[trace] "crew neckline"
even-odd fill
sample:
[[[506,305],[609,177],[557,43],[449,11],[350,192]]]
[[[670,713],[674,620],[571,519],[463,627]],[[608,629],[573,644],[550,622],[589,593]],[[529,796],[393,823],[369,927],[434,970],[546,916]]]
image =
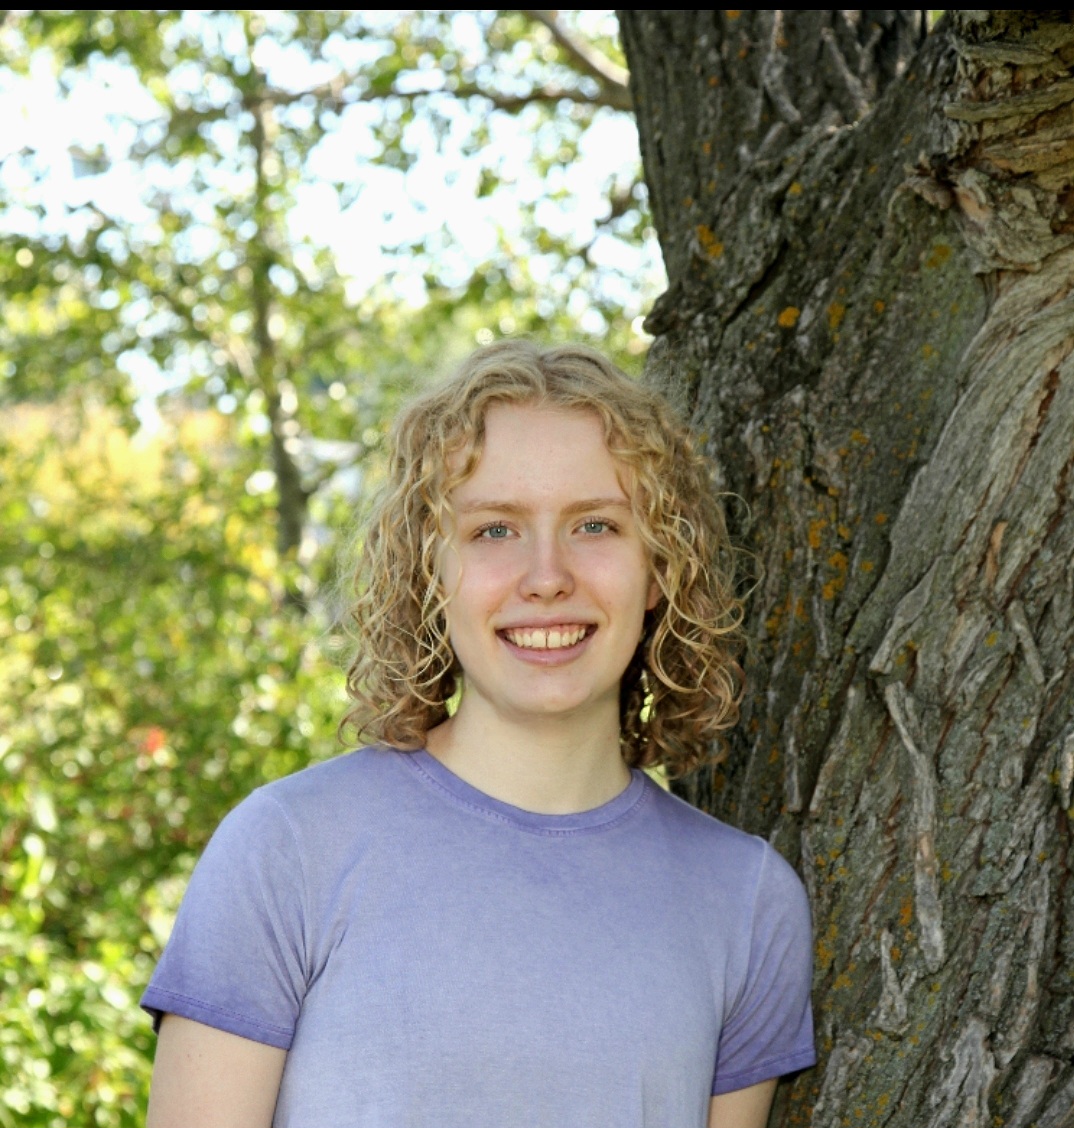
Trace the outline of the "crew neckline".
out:
[[[425,749],[403,753],[404,760],[430,784],[456,802],[497,822],[510,824],[530,832],[550,836],[563,836],[606,829],[632,813],[646,795],[646,776],[640,770],[632,769],[630,782],[624,790],[602,805],[587,810],[565,814],[553,814],[529,811],[490,796],[459,777]]]

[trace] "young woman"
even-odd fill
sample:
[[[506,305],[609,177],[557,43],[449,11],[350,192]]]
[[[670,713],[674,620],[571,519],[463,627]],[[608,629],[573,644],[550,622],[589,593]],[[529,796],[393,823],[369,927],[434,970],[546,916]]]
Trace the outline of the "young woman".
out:
[[[476,352],[453,379],[416,401],[397,422],[388,481],[365,534],[354,615],[360,644],[347,681],[356,703],[349,716],[373,744],[260,789],[224,820],[195,871],[171,939],[143,1002],[161,1021],[149,1128],[642,1128],[764,1128],[777,1076],[812,1064],[809,913],[802,887],[790,867],[761,840],[731,829],[659,789],[640,768],[661,764],[674,774],[696,766],[736,712],[739,672],[730,651],[740,613],[723,569],[729,547],[706,467],[662,401],[588,349],[505,342]]]

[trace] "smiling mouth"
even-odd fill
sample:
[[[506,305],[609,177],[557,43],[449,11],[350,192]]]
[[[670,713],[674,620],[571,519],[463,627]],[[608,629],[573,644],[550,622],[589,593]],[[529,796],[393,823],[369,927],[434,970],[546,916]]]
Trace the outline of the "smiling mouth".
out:
[[[506,629],[501,632],[504,637],[515,646],[525,649],[544,650],[565,649],[578,644],[593,628],[583,625],[569,625],[546,628],[528,628]]]

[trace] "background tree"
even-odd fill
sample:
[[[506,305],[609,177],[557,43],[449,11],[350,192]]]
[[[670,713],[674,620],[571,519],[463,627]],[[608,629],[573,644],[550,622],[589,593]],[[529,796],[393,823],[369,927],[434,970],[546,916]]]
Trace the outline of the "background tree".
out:
[[[195,859],[224,812],[255,786],[334,753],[343,679],[331,655],[333,549],[377,463],[379,444],[399,394],[480,340],[511,331],[598,339],[628,361],[644,344],[631,325],[643,303],[645,198],[629,159],[598,172],[588,153],[595,136],[630,105],[620,58],[605,31],[607,12],[14,11],[0,18],[0,100],[26,81],[58,80],[70,119],[95,100],[111,109],[56,155],[56,130],[27,128],[16,107],[0,144],[0,653],[0,1127],[142,1124],[154,1035],[137,1004]],[[434,217],[445,196],[488,209],[480,231]],[[585,221],[574,201],[578,166],[605,183],[606,198]],[[338,234],[345,231],[377,264],[373,271]],[[340,229],[325,239],[324,214]],[[396,199],[374,192],[387,179]]]
[[[272,477],[281,556],[299,557],[311,497],[335,468],[323,455],[326,439],[353,443],[340,460],[352,465],[377,438],[393,399],[428,356],[464,351],[477,328],[558,333],[579,327],[625,348],[631,335],[624,305],[639,300],[601,234],[635,243],[646,220],[633,168],[608,170],[609,210],[587,232],[565,223],[567,175],[595,119],[630,108],[624,70],[571,22],[554,12],[154,11],[37,11],[9,12],[2,28],[8,59],[28,70],[50,58],[68,94],[85,99],[123,92],[106,134],[74,145],[70,155],[84,184],[79,197],[57,201],[46,192],[55,161],[36,137],[8,158],[7,176],[22,189],[4,226],[15,235],[0,271],[6,295],[3,398],[54,397],[65,387],[85,388],[123,408],[149,383],[180,391],[186,402],[213,404],[254,424],[247,439]],[[393,211],[370,214],[372,181],[396,173],[397,195],[427,205],[461,176],[460,159],[470,158],[465,177],[496,215],[509,194],[514,218],[490,253],[474,255],[463,245],[468,233],[401,222]],[[389,277],[363,294],[301,218],[316,210],[385,234],[368,242]],[[516,122],[529,133],[525,159],[505,162],[503,133]],[[455,158],[428,175],[430,149]],[[428,184],[407,183],[402,174],[420,165]],[[517,185],[519,162],[527,171],[529,189]]]
[[[670,283],[647,322],[656,337],[648,373],[678,398],[719,461],[727,487],[742,498],[735,529],[763,568],[749,602],[748,699],[727,763],[685,787],[700,805],[771,838],[805,873],[817,925],[816,994],[821,1066],[781,1093],[774,1122],[826,1126],[1069,1128],[1074,1122],[1074,914],[1071,827],[1074,774],[1074,299],[1074,24],[1068,11],[948,12],[928,37],[920,11],[621,11],[620,16],[652,202]]]

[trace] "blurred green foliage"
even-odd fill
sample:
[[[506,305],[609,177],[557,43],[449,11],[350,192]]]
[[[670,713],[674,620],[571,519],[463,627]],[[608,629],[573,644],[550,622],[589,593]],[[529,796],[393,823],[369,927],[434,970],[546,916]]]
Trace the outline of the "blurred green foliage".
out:
[[[272,544],[272,500],[243,488],[249,469],[220,415],[188,416],[167,438],[130,437],[105,410],[79,418],[74,411],[26,404],[5,420],[0,460],[5,486],[0,504],[0,724],[3,892],[0,908],[0,1124],[137,1124],[144,1105],[152,1036],[136,1005],[195,858],[224,811],[255,786],[334,751],[332,736],[341,703],[338,680],[312,629],[313,620],[282,604],[282,565]]]
[[[635,176],[608,175],[608,214],[589,231],[572,229],[568,174],[593,123],[629,104],[614,40],[582,37],[572,18],[590,12],[18,11],[0,17],[0,38],[11,75],[47,65],[74,99],[96,84],[133,80],[144,97],[98,142],[69,153],[84,194],[57,207],[45,142],[6,156],[0,229],[0,700],[0,1128],[142,1124],[154,1046],[148,1019],[136,1008],[197,856],[223,814],[255,786],[336,752],[335,727],[344,707],[333,589],[339,537],[376,474],[383,437],[397,401],[450,358],[497,334],[527,332],[548,338],[589,337],[628,365],[644,344],[630,323],[651,295],[631,271],[648,218]],[[385,277],[358,289],[330,253],[294,224],[312,187],[353,208],[372,168],[415,169],[429,147],[477,162],[476,194],[491,203],[513,192],[515,221],[501,230],[495,253],[476,258],[443,230],[385,241]],[[368,143],[352,174],[329,182],[316,170],[323,147],[353,112],[367,113]],[[504,122],[514,122],[526,146],[527,182],[490,155]],[[118,169],[138,190],[138,206],[110,202],[107,178]],[[633,251],[615,265],[608,238]]]

